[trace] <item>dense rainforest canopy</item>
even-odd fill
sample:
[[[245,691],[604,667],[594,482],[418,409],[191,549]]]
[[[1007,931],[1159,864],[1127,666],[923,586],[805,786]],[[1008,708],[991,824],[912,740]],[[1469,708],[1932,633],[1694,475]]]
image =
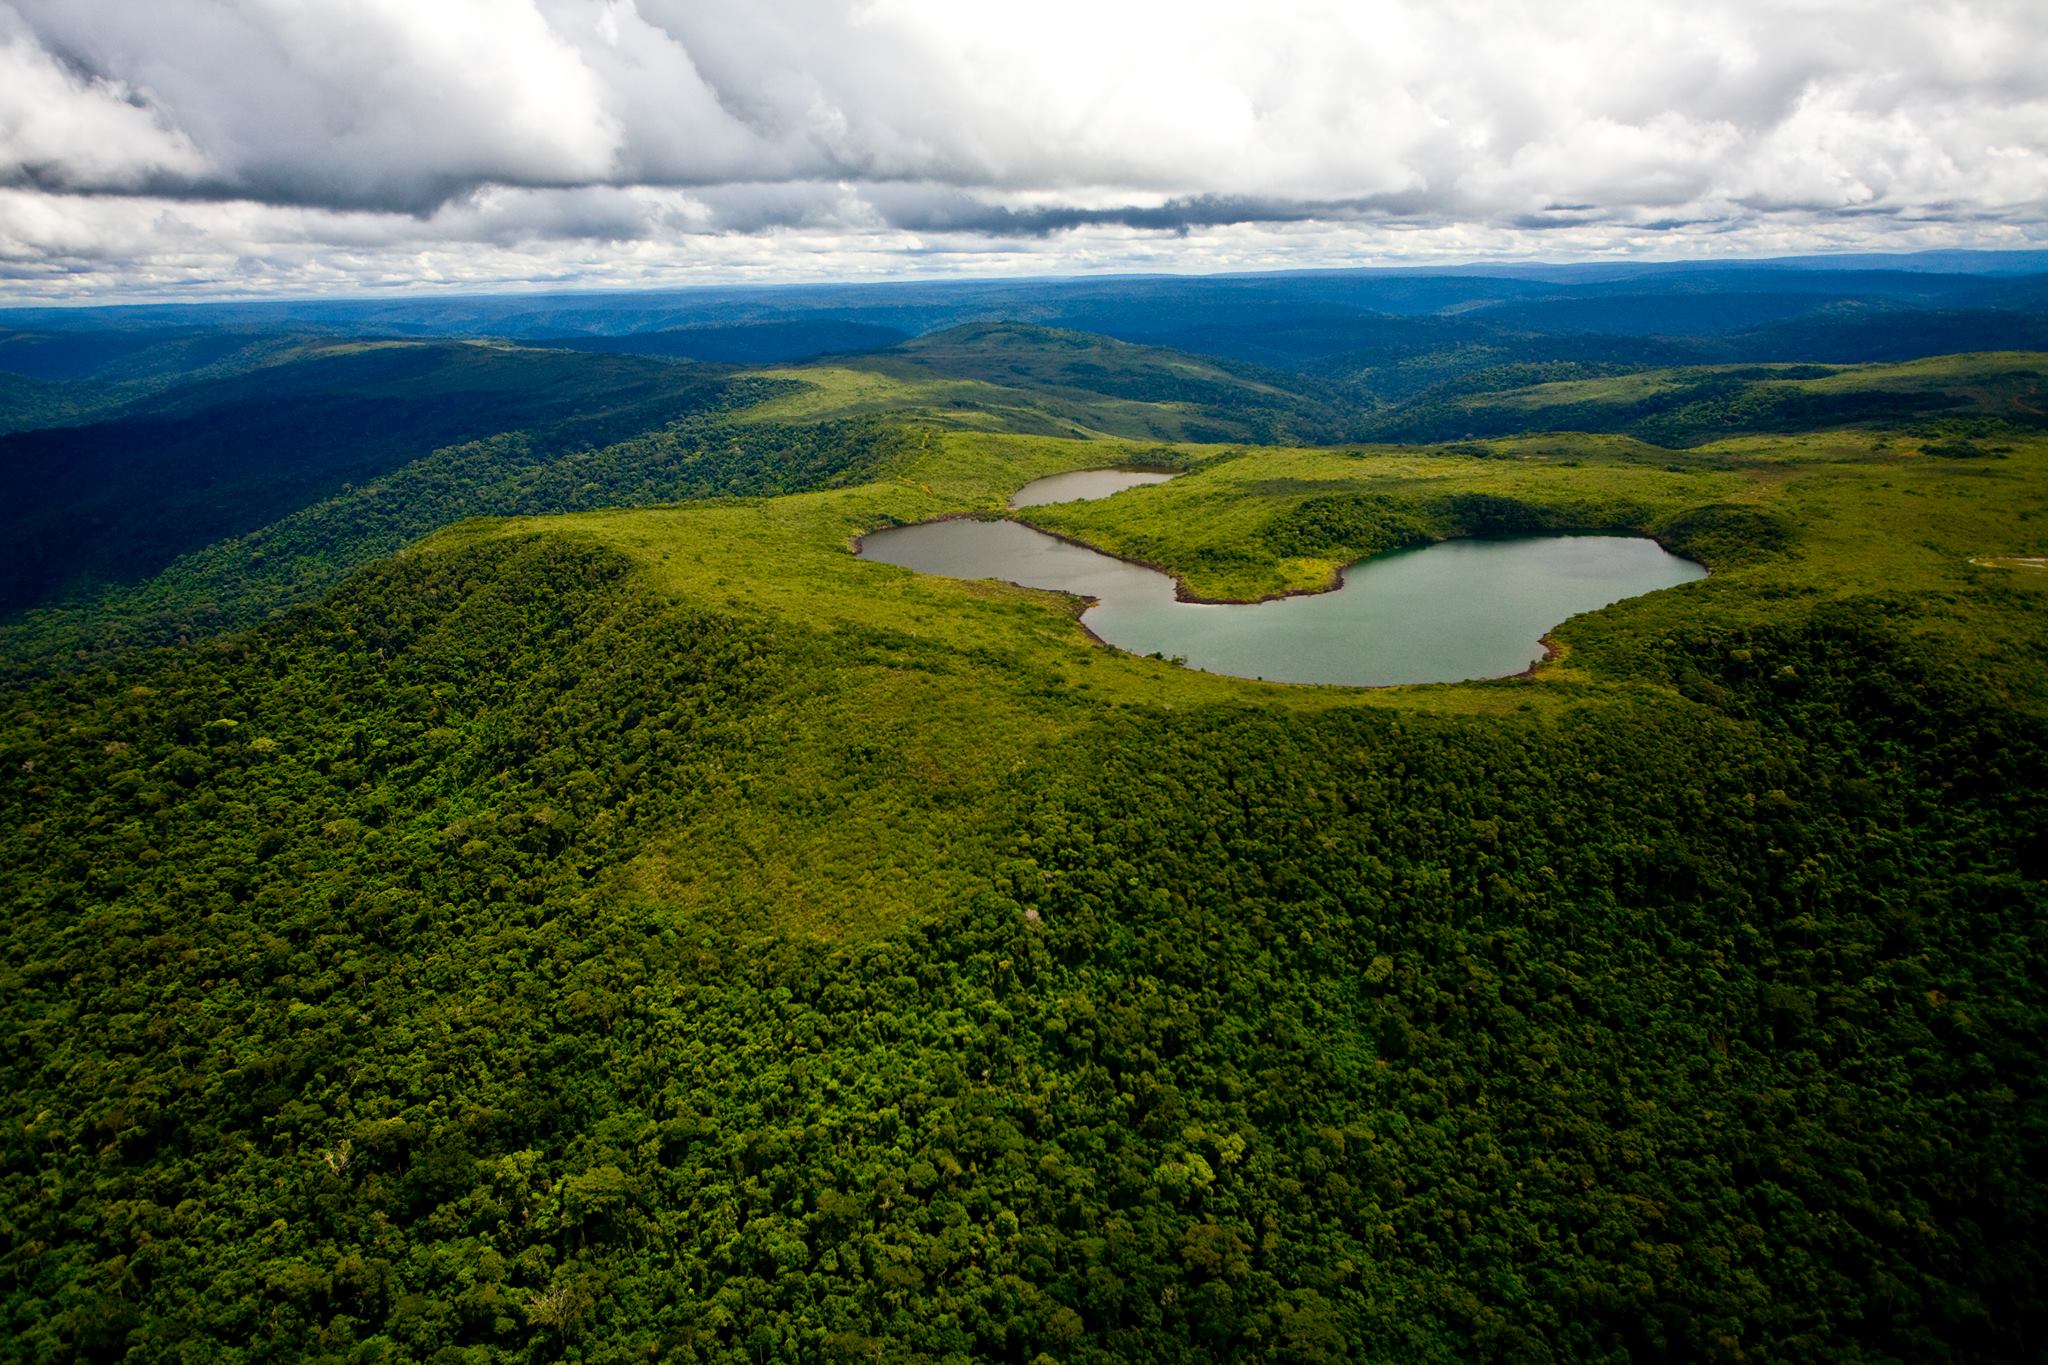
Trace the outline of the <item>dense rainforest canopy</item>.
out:
[[[284,468],[218,449],[235,491],[209,541],[122,551],[70,543],[78,528],[209,486],[174,467],[147,497],[54,474],[35,452],[148,463],[122,441],[204,410],[254,422],[253,369],[0,446],[50,534],[18,568],[0,709],[0,1069],[0,1355],[27,1360],[628,1361],[2029,1360],[2048,1332],[2048,893],[2048,574],[2048,442],[2037,419],[2044,358],[2006,353],[1892,367],[1509,373],[1435,394],[1405,417],[1438,445],[1283,445],[1339,419],[1342,394],[1225,361],[996,327],[857,358],[745,374],[583,352],[430,347],[272,357],[335,414],[389,386],[421,423]],[[1135,460],[1187,471],[1171,483],[1022,515],[1227,597],[1318,587],[1356,556],[1451,535],[1557,530],[1649,533],[1710,566],[1712,578],[1573,619],[1534,678],[1368,692],[1244,683],[1119,654],[1087,639],[1064,599],[862,562],[849,542],[874,526],[995,510],[1037,474]],[[584,364],[621,424],[588,426],[531,382]],[[450,377],[507,396],[503,424],[444,426]]]

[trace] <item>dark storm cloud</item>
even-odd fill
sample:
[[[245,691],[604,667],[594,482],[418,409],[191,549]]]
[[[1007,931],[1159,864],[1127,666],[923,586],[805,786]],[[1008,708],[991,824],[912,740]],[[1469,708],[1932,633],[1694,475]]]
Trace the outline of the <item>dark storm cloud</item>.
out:
[[[1042,237],[1083,227],[1118,227],[1184,233],[1198,228],[1262,223],[1345,222],[1423,217],[1447,211],[1425,194],[1394,194],[1339,200],[1317,200],[1219,194],[1206,194],[1170,199],[1155,205],[1015,207],[956,192],[884,185],[868,188],[865,197],[891,225],[917,232],[968,232],[1007,236]]]

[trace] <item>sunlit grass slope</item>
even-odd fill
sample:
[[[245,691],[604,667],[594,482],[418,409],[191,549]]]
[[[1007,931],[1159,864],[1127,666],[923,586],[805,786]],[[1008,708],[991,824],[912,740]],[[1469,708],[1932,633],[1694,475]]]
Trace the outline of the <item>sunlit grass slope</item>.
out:
[[[990,840],[1014,809],[1013,778],[1055,746],[1121,709],[1255,705],[1318,708],[1352,703],[1365,693],[1265,685],[1206,675],[1099,646],[1078,626],[1073,600],[995,583],[962,583],[855,558],[854,539],[874,527],[950,515],[996,514],[1015,487],[1043,474],[1116,460],[1134,453],[1115,443],[937,433],[899,477],[856,488],[752,501],[463,525],[423,546],[425,554],[501,537],[555,536],[624,553],[656,592],[682,602],[766,622],[780,639],[802,642],[820,661],[761,731],[748,768],[719,802],[704,804],[634,865],[634,884],[663,900],[761,930],[844,933],[897,924],[959,899],[984,882],[994,850]],[[1513,705],[1506,697],[1472,696],[1465,707]]]
[[[1122,700],[1282,697],[1317,706],[1346,690],[1301,689],[1219,679],[1123,654],[1089,640],[1069,599],[994,583],[965,583],[858,560],[852,546],[867,530],[946,516],[1001,516],[1014,489],[1048,473],[1134,461],[1172,464],[1188,471],[1173,481],[1099,500],[1028,508],[1019,519],[1173,573],[1192,597],[1242,601],[1331,587],[1343,565],[1371,554],[1458,535],[1569,533],[1649,534],[1709,565],[1713,579],[1682,590],[1752,614],[1759,603],[1894,591],[1949,595],[1959,612],[1983,592],[2004,593],[2015,580],[1985,560],[2039,554],[2048,544],[2048,438],[2011,438],[1985,459],[1950,459],[1860,432],[1728,441],[1679,456],[1620,437],[1540,437],[1492,443],[1482,456],[1427,448],[1310,449],[1173,446],[923,430],[895,476],[863,486],[781,498],[487,523],[451,535],[550,533],[594,539],[629,553],[652,581],[676,596],[765,612],[826,630],[891,630]],[[1622,603],[1559,632],[1567,639],[1600,636],[1597,620],[1642,609]],[[1407,699],[1446,689],[1395,689]]]
[[[1931,443],[1849,430],[1798,437],[1744,437],[1677,454],[1620,437],[1536,437],[1490,442],[1479,456],[1428,449],[1260,450],[1206,463],[1179,480],[1105,501],[1029,509],[1022,517],[1049,530],[1170,570],[1197,596],[1238,600],[1327,587],[1343,565],[1362,556],[1453,535],[1588,531],[1649,534],[1712,568],[1710,581],[1626,603],[1565,625],[1556,635],[1565,645],[1612,636],[1609,625],[1676,614],[1735,623],[1798,616],[1822,601],[1881,592],[1939,596],[1944,609],[1929,616],[1927,629],[2027,644],[2032,618],[2019,625],[2008,613],[2011,578],[1979,562],[1991,556],[2037,553],[2048,541],[2048,437],[2004,437],[1963,459],[1924,452]]]
[[[745,780],[638,861],[634,877],[651,894],[757,923],[839,932],[911,918],[974,885],[1005,784],[1035,756],[1121,709],[1251,707],[1296,710],[1360,705],[1473,716],[1519,708],[1554,713],[1657,692],[1647,660],[1669,631],[1803,621],[1825,603],[1883,595],[1953,653],[1970,656],[2009,693],[2041,703],[2042,581],[1972,561],[2048,549],[2048,443],[2021,442],[1994,460],[1949,460],[1885,448],[1869,437],[1730,443],[1671,464],[1669,455],[1616,437],[1503,443],[1487,458],[1428,450],[1175,447],[925,430],[895,476],[857,487],[760,500],[466,524],[428,543],[427,553],[500,537],[555,536],[623,553],[657,594],[696,607],[739,614],[808,640],[823,662],[803,696],[765,726]],[[1327,586],[1343,562],[1392,545],[1475,531],[1630,531],[1654,534],[1710,563],[1714,577],[1572,620],[1555,633],[1562,655],[1531,679],[1377,690],[1282,686],[1208,675],[1100,645],[1078,624],[1075,600],[1000,584],[933,577],[855,557],[856,538],[874,528],[947,516],[998,515],[1017,486],[1058,470],[1168,457],[1191,470],[1179,480],[1094,502],[1030,509],[1033,523],[1172,571],[1201,596],[1244,598]]]

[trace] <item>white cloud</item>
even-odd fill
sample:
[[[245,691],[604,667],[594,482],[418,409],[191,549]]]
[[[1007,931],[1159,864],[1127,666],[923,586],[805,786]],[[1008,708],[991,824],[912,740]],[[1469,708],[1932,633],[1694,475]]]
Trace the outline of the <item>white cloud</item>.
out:
[[[161,285],[322,289],[405,277],[642,276],[661,270],[758,273],[931,268],[1226,263],[1440,248],[1640,251],[1647,240],[1679,254],[1709,235],[1725,246],[2038,240],[2048,208],[2048,10],[2030,0],[1688,0],[1269,0],[1040,0],[1029,8],[926,0],[157,0],[0,0],[0,216],[0,265],[16,293]]]
[[[155,117],[132,88],[115,79],[87,76],[65,69],[9,11],[0,7],[0,183],[33,184],[57,191],[81,187],[139,189],[160,178],[197,179],[209,173],[207,160],[189,138]]]

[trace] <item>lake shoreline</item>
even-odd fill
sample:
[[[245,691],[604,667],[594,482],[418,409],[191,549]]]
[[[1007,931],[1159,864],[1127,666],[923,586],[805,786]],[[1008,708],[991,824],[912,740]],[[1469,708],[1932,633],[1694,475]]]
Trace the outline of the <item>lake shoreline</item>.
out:
[[[1426,540],[1365,555],[1336,566],[1324,587],[1293,588],[1253,598],[1209,597],[1194,593],[1180,573],[1153,561],[1111,552],[1080,538],[1041,526],[1019,516],[960,512],[910,522],[874,527],[853,537],[848,546],[856,557],[866,558],[864,544],[868,537],[881,531],[960,521],[1013,522],[1059,542],[1159,574],[1174,583],[1176,601],[1192,605],[1253,606],[1296,598],[1319,596],[1342,589],[1344,576],[1350,569],[1385,556],[1458,541],[1502,541],[1536,537],[1594,537],[1647,540],[1674,556],[1699,565],[1711,577],[1712,567],[1665,544],[1659,537],[1647,531],[1559,531],[1502,535],[1451,536]]]
[[[1711,572],[1705,564],[1677,555],[1653,536],[1616,532],[1565,532],[1536,537],[1508,536],[1447,537],[1351,560],[1338,567],[1325,588],[1295,589],[1255,599],[1205,598],[1190,592],[1181,576],[1147,560],[1111,554],[1079,538],[1043,528],[1019,517],[981,511],[953,513],[920,521],[880,526],[851,538],[849,548],[857,557],[869,558],[869,538],[882,534],[950,523],[979,522],[992,527],[1007,523],[1051,542],[1068,546],[1104,560],[1148,573],[1171,584],[1175,603],[1210,606],[1254,606],[1291,599],[1324,596],[1344,588],[1350,570],[1387,556],[1423,551],[1457,541],[1514,541],[1528,539],[1610,539],[1646,542],[1673,558],[1686,559],[1704,578]],[[1564,657],[1566,650],[1553,636],[1556,625],[1542,631],[1536,639],[1540,652],[1521,668],[1497,673],[1479,673],[1456,679],[1385,682],[1355,682],[1268,678],[1260,675],[1206,667],[1162,650],[1147,650],[1110,639],[1093,628],[1084,618],[1104,602],[1100,597],[1074,589],[1018,583],[997,573],[972,575],[1066,598],[1066,613],[1091,642],[1129,656],[1175,662],[1195,671],[1280,686],[1335,687],[1372,692],[1390,688],[1536,680],[1543,669]],[[904,567],[899,560],[877,559]],[[1597,610],[1612,603],[1582,609]]]

